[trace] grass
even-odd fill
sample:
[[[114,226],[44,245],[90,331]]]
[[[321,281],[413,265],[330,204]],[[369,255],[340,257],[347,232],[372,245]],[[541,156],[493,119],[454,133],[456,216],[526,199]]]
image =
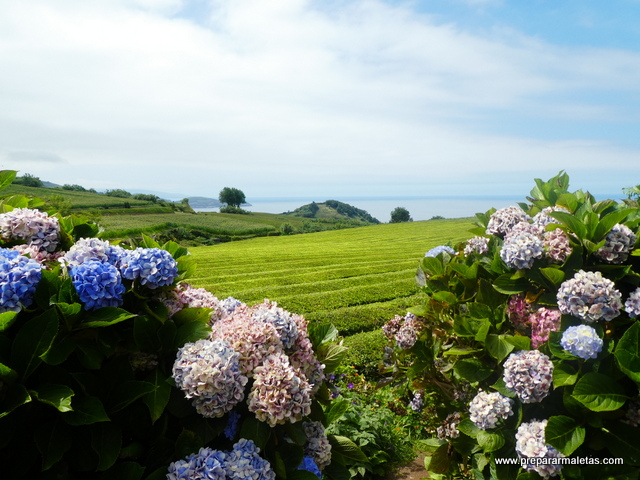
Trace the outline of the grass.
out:
[[[289,311],[305,315],[310,321],[335,324],[344,336],[377,328],[396,314],[404,314],[407,308],[418,303],[418,290],[414,278],[418,262],[431,247],[447,243],[454,244],[469,237],[468,231],[472,226],[472,219],[456,219],[377,225],[343,230],[282,237],[265,237],[207,247],[191,247],[190,251],[199,266],[191,283],[197,287],[204,287],[220,298],[232,296],[251,305],[268,298]]]

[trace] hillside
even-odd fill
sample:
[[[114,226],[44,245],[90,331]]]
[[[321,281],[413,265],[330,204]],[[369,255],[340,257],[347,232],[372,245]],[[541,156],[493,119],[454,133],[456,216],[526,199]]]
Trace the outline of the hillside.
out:
[[[373,217],[366,211],[352,206],[348,204],[334,200],[328,200],[322,203],[313,202],[298,208],[292,212],[286,212],[285,215],[289,215],[299,217],[321,219],[341,219],[351,221],[361,222],[364,224],[378,224],[382,222]]]

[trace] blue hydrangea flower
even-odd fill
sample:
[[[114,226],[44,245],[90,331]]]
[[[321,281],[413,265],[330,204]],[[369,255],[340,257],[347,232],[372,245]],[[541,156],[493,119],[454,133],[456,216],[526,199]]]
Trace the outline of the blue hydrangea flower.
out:
[[[316,475],[320,479],[322,478],[322,474],[315,462],[310,456],[305,456],[301,464],[298,468],[298,470],[303,470],[308,471]]]
[[[111,245],[108,241],[95,238],[81,238],[74,244],[64,256],[60,258],[60,262],[69,266],[81,264],[89,260],[94,259],[117,266],[118,268],[121,258],[127,254],[127,250],[119,246]]]
[[[540,227],[523,222],[516,224],[505,236],[503,246],[499,254],[502,259],[509,267],[519,269],[528,269],[532,267],[535,260],[540,258],[544,255],[543,231]]]
[[[427,252],[425,253],[425,257],[435,257],[441,253],[445,252],[451,255],[455,255],[455,250],[452,248],[448,246],[444,245],[434,247]]]
[[[244,480],[248,479],[257,480],[275,480],[275,473],[271,467],[270,463],[259,455],[260,449],[255,445],[253,441],[245,439],[241,439],[233,446],[233,450],[226,455],[225,462],[226,473],[229,480]]]
[[[227,424],[224,430],[224,436],[230,440],[234,439],[238,431],[238,425],[241,415],[234,410],[232,410],[229,412]]]
[[[130,280],[140,279],[140,283],[154,289],[172,284],[178,275],[177,263],[170,253],[164,250],[157,248],[139,248],[128,253],[126,257],[122,258],[120,267],[123,277]]]
[[[21,255],[15,250],[0,248],[0,313],[11,311],[17,312],[21,311],[23,306],[27,307],[32,303],[34,294],[37,286],[41,279],[43,267],[36,261]]]
[[[226,453],[208,448],[201,448],[198,453],[191,454],[186,459],[171,463],[166,476],[167,480],[226,480],[225,460]]]
[[[108,263],[104,263],[94,259],[86,262],[80,265],[72,266],[70,270],[70,275],[74,286],[86,310],[95,310],[102,307],[119,307],[123,302],[122,296],[126,289],[122,283],[120,273],[116,267]]]
[[[560,345],[568,352],[583,359],[595,359],[601,351],[603,347],[603,341],[598,335],[595,329],[587,325],[572,326],[563,333]]]

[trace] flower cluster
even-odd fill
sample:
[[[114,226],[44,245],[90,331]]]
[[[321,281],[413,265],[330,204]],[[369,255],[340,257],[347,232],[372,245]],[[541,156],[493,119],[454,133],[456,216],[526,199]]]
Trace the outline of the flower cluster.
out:
[[[298,468],[298,470],[304,470],[312,473],[320,479],[322,478],[322,473],[318,467],[313,459],[309,456],[305,456],[301,464]]]
[[[531,458],[559,458],[564,456],[554,448],[546,444],[545,431],[547,420],[538,421],[534,421],[522,423],[519,427],[515,435],[516,441],[516,451],[519,457],[524,459]],[[529,463],[525,463],[525,469],[529,471],[534,471],[544,478],[555,476],[560,472],[562,465],[549,462],[537,462],[533,461]]]
[[[104,263],[108,263],[118,268],[121,258],[126,255],[127,251],[121,247],[110,244],[108,241],[95,238],[81,238],[58,260],[63,264],[69,266],[76,266],[84,263],[90,260],[98,260]]]
[[[464,248],[463,252],[465,256],[469,256],[470,254],[475,253],[482,255],[488,253],[488,249],[489,237],[476,236],[468,240]]]
[[[505,234],[504,243],[500,251],[500,257],[509,267],[519,269],[528,269],[532,267],[535,260],[543,257],[544,253],[543,236],[542,238],[543,231],[540,227],[524,222],[520,222],[513,227],[510,231]]]
[[[424,396],[423,392],[415,392],[413,397],[409,404],[409,405],[412,410],[416,412],[420,412],[424,406]]]
[[[227,342],[216,340],[212,341],[203,339],[193,343],[188,343],[178,350],[178,354],[173,366],[173,377],[177,386],[185,392],[186,398],[194,398],[193,403],[198,413],[206,417],[221,417],[244,399],[244,388],[248,380],[240,371],[239,362],[239,354],[231,348]]]
[[[507,307],[507,314],[511,323],[518,331],[523,332],[526,330],[529,325],[529,315],[531,314],[532,310],[531,304],[527,302],[524,294],[517,294],[510,297]]]
[[[532,220],[532,223],[541,227],[545,227],[550,224],[555,223],[560,223],[559,221],[550,215],[550,213],[555,212],[560,212],[571,213],[565,207],[555,206],[546,207],[541,211],[534,216]]]
[[[294,345],[298,337],[298,330],[296,322],[291,313],[277,306],[277,303],[265,299],[263,303],[253,307],[252,312],[252,317],[257,320],[273,324],[280,337],[280,339],[285,349],[291,349]]]
[[[532,218],[518,206],[510,206],[496,211],[491,215],[486,228],[486,233],[490,235],[494,234],[495,235],[502,236],[506,234],[517,224],[521,222],[529,222]]]
[[[452,248],[448,246],[444,245],[434,247],[427,252],[425,253],[425,257],[435,257],[444,252],[445,252],[451,255],[455,255],[455,250]]]
[[[235,444],[230,452],[225,452],[208,448],[201,448],[198,453],[189,455],[186,459],[171,463],[166,478],[170,480],[275,480],[275,473],[271,467],[270,463],[259,455],[260,450],[251,440],[241,439]]]
[[[554,366],[548,356],[537,350],[523,350],[511,354],[503,364],[504,371],[503,376],[504,381],[507,388],[515,393],[523,403],[534,403],[539,402],[548,395],[552,382],[552,377]]]
[[[602,260],[609,263],[618,264],[625,262],[634,246],[637,239],[636,235],[628,226],[621,224],[616,224],[606,236],[604,245],[596,251],[596,255]]]
[[[157,298],[161,302],[167,307],[169,318],[184,308],[205,308],[216,309],[220,308],[220,301],[210,292],[203,288],[196,288],[187,283],[180,283],[174,289],[167,291],[161,291]]]
[[[117,268],[111,264],[92,259],[79,265],[72,266],[70,269],[70,276],[75,289],[81,301],[84,305],[85,310],[95,310],[104,307],[119,307],[123,302],[123,295],[126,289],[122,282],[120,274]]]
[[[580,325],[567,328],[563,333],[560,344],[566,351],[574,355],[583,359],[595,359],[602,349],[603,345],[603,341],[598,335],[596,331],[593,327],[586,325]]]
[[[331,463],[331,445],[326,434],[325,429],[322,423],[317,421],[311,421],[309,422],[304,422],[303,426],[307,440],[304,449],[305,454],[313,459],[318,468],[322,470]]]
[[[625,310],[631,318],[635,318],[640,315],[640,288],[635,289],[629,296],[624,305]]]
[[[604,278],[600,271],[590,272],[580,270],[570,279],[561,284],[557,294],[558,307],[562,313],[574,316],[588,323],[600,320],[609,321],[618,316],[622,305],[620,292],[615,289],[615,285],[611,280]]]
[[[58,246],[60,227],[57,217],[49,217],[47,213],[32,209],[24,208],[17,208],[6,213],[0,214],[0,237],[5,241],[23,241],[30,245],[37,247],[38,251],[54,252]]]
[[[423,322],[418,317],[411,313],[407,313],[404,317],[397,315],[383,326],[383,331],[387,338],[395,340],[396,346],[404,350],[413,347],[417,340],[420,333],[424,326]]]
[[[554,230],[545,232],[543,236],[543,245],[547,259],[548,257],[553,263],[560,264],[564,263],[573,250],[568,236],[562,229],[558,228]]]
[[[288,357],[284,353],[269,355],[262,364],[254,369],[254,383],[248,397],[248,403],[249,411],[253,412],[258,420],[268,423],[272,427],[278,424],[283,424],[287,422],[293,423],[299,421],[310,413],[312,397],[311,387],[305,377],[298,376],[290,364]]]
[[[27,307],[31,305],[36,288],[41,279],[42,273],[42,266],[34,260],[21,255],[17,251],[3,248],[0,248],[0,313],[11,311],[17,312],[21,311],[23,306]]]
[[[127,255],[121,259],[121,271],[124,278],[131,280],[139,279],[141,284],[153,289],[172,284],[178,275],[177,263],[170,253],[165,250],[157,248],[138,248],[135,250],[127,252]]]
[[[551,332],[560,330],[561,316],[560,310],[550,309],[542,307],[529,315],[528,322],[531,327],[531,334],[532,346],[536,349],[548,340]]]
[[[448,415],[439,427],[436,428],[438,438],[442,440],[449,439],[453,439],[458,438],[459,434],[458,426],[461,421],[461,417],[460,412],[455,412]]]
[[[513,401],[497,392],[485,392],[481,389],[471,402],[469,406],[470,420],[479,428],[485,430],[495,428],[500,420],[504,420],[513,414],[512,405]]]

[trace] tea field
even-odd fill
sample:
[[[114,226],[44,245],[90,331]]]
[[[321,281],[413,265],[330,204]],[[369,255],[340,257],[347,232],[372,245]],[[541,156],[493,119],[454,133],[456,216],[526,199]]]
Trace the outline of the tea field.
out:
[[[268,298],[289,311],[301,314],[312,322],[333,323],[344,336],[375,329],[397,314],[404,314],[407,308],[418,302],[418,289],[414,279],[418,263],[426,251],[438,245],[450,243],[454,244],[470,237],[468,231],[472,226],[472,218],[376,225],[335,231],[327,231],[300,235],[260,238],[205,247],[191,247],[190,251],[197,263],[197,269],[191,283],[197,287],[204,287],[220,298],[232,296],[246,303],[253,304]]]

